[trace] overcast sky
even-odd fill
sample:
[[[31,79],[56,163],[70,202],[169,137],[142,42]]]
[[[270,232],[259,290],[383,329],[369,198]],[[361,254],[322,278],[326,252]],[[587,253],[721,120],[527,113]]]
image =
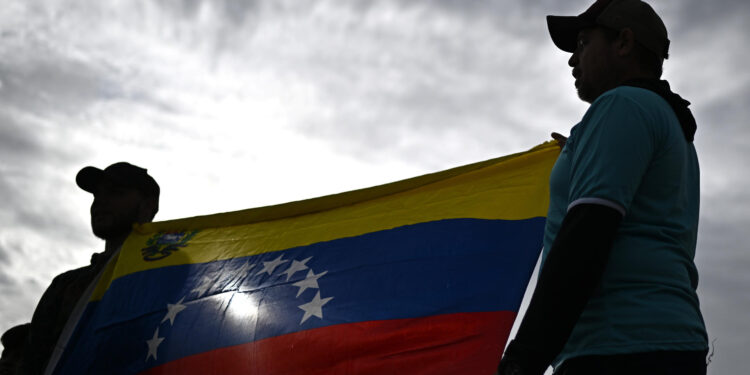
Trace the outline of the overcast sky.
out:
[[[0,201],[0,331],[29,320],[40,295],[57,273],[87,264],[91,253],[101,251],[104,244],[90,234],[87,211],[92,197],[77,188],[73,179],[80,168],[89,164],[102,168],[120,160],[146,167],[162,186],[160,220],[243,209],[330,194],[383,183],[520,151],[547,140],[551,130],[566,134],[588,107],[576,98],[567,54],[555,49],[548,37],[544,16],[548,14],[577,15],[589,5],[589,1],[447,1],[263,1],[217,0],[127,1],[5,0],[0,15]],[[665,75],[675,91],[690,101],[698,123],[696,142],[702,169],[702,211],[697,262],[701,275],[699,293],[711,340],[716,344],[709,374],[738,374],[745,371],[750,337],[750,258],[746,244],[749,217],[750,72],[747,68],[750,2],[742,1],[652,1],[671,33],[671,58],[665,63]]]

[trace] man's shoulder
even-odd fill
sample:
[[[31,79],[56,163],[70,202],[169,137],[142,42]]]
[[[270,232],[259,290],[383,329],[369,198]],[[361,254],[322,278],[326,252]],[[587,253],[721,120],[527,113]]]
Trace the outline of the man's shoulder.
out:
[[[647,89],[629,86],[619,86],[600,95],[592,104],[582,119],[582,123],[602,123],[620,127],[628,124],[628,128],[633,128],[632,124],[640,124],[653,130],[676,125],[679,129],[679,124],[669,104],[659,94]]]
[[[98,268],[93,265],[87,265],[75,269],[69,270],[55,276],[47,289],[47,293],[62,293],[70,287],[73,286],[78,286],[82,284],[88,284],[96,274],[98,272]]]
[[[571,136],[568,141],[573,149],[580,142],[600,142],[607,138],[612,138],[616,140],[631,139],[650,139],[656,142],[662,139],[666,139],[671,133],[680,131],[679,123],[673,111],[667,102],[658,94],[650,90],[637,87],[625,86],[619,86],[600,95],[591,105],[579,123],[571,131]],[[643,147],[646,143],[637,143]]]
[[[58,294],[67,293],[67,290],[71,288],[78,290],[85,287],[96,277],[103,267],[105,267],[111,255],[106,253],[94,253],[92,257],[91,264],[70,270],[64,272],[55,276],[45,292],[45,295],[50,294]]]
[[[69,270],[57,275],[52,282],[53,284],[58,283],[66,283],[73,280],[80,278],[89,274],[92,270],[93,266],[91,265],[85,265],[87,266],[80,267],[75,269]]]
[[[670,109],[669,104],[658,94],[650,90],[638,87],[630,86],[618,86],[600,95],[592,104],[592,109],[606,103],[608,104],[632,109],[637,108],[643,110]]]

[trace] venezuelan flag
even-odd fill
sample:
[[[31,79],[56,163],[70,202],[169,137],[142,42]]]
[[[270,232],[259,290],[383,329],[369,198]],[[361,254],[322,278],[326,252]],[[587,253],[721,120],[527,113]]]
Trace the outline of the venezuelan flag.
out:
[[[548,200],[548,176],[560,149],[550,141],[525,152],[376,187],[275,206],[141,225],[134,231],[100,277],[55,367],[55,374],[492,374],[499,360],[541,247]]]

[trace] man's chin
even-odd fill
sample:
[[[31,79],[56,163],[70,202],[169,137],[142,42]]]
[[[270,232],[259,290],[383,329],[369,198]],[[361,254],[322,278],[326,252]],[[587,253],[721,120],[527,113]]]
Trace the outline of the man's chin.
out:
[[[578,96],[581,100],[590,104],[596,99],[596,97],[592,98],[592,96],[590,92],[579,87],[578,86],[577,91]]]
[[[112,239],[124,236],[131,230],[130,226],[126,227],[101,226],[92,226],[93,234],[97,237],[106,241]]]

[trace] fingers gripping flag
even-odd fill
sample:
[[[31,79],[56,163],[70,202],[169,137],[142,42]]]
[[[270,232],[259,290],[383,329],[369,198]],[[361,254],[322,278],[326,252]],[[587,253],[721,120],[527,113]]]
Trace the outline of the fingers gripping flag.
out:
[[[526,152],[367,189],[269,207],[143,225],[136,228],[102,274],[80,316],[70,323],[74,328],[57,363],[50,365],[55,374],[362,374],[492,374],[497,365],[540,250],[548,200],[548,176],[560,148],[548,142]]]

